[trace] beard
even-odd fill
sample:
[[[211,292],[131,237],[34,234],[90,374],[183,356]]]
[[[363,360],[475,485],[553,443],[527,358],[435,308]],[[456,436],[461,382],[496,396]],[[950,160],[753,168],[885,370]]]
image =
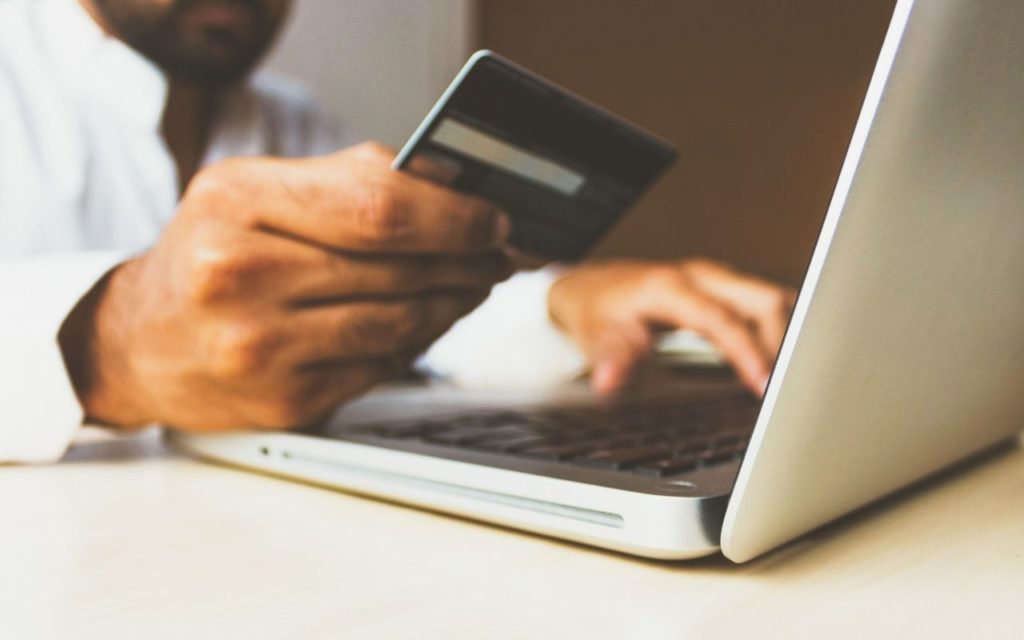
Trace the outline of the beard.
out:
[[[215,88],[236,84],[249,74],[274,40],[287,13],[290,0],[92,0],[95,8],[113,34],[156,64],[174,79],[190,85]]]

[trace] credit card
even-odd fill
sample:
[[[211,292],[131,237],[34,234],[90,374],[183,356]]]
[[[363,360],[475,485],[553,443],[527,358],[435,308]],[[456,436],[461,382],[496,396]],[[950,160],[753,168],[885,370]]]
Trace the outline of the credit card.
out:
[[[475,52],[395,159],[393,167],[493,202],[507,212],[512,222],[510,244],[525,254],[549,260],[572,261],[583,257],[624,215],[673,162],[677,155],[673,145],[598,107],[490,51]]]

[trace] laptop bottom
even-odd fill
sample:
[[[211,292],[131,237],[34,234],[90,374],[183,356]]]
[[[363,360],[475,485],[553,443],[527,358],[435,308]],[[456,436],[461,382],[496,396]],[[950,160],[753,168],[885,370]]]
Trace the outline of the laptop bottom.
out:
[[[172,444],[203,457],[292,479],[646,557],[685,560],[718,551],[722,521],[745,445],[757,416],[758,402],[736,387],[734,380],[716,371],[662,372],[622,398],[609,402],[594,398],[583,385],[542,395],[469,393],[441,387],[404,387],[372,394],[348,408],[326,427],[314,433],[250,433],[215,436],[169,435]]]

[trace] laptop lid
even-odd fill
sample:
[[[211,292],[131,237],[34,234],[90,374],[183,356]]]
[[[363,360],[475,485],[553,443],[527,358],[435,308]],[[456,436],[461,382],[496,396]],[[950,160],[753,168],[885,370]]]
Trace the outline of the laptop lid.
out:
[[[721,549],[731,560],[744,561],[1006,437],[1024,427],[1024,106],[1024,3],[1014,0],[967,2],[959,0],[898,1],[808,273],[724,521]]]

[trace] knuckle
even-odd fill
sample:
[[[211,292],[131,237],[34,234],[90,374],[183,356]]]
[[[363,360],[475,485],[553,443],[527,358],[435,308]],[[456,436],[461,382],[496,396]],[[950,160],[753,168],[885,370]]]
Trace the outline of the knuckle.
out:
[[[712,269],[719,265],[718,263],[706,257],[695,257],[684,260],[683,264],[686,269],[698,271]]]
[[[719,271],[723,268],[721,264],[708,258],[700,257],[684,259],[679,266],[679,270],[688,277],[694,277],[707,276]]]
[[[388,324],[393,335],[401,339],[417,334],[428,321],[427,307],[424,303],[408,302],[402,302],[391,308]]]
[[[224,182],[222,178],[223,171],[220,164],[215,164],[201,169],[192,177],[185,192],[185,200],[206,200],[219,194],[224,189]]]
[[[497,233],[498,222],[502,214],[490,204],[485,201],[474,198],[467,198],[464,211],[463,224],[468,242],[473,246],[487,247],[493,244]]]
[[[270,158],[234,158],[221,161],[200,169],[188,184],[178,211],[204,220],[212,216],[242,222],[246,222],[253,212],[262,206],[262,200],[270,194],[279,194],[281,187],[291,185],[294,172],[286,170],[290,166],[286,161]]]
[[[395,190],[385,183],[365,187],[358,195],[354,203],[354,210],[357,232],[362,239],[374,245],[389,245],[407,238],[413,233],[413,222],[410,210],[403,205]]]
[[[357,146],[360,150],[360,151],[368,155],[377,155],[379,156],[387,154],[387,147],[379,142],[371,140],[372,141],[366,141]]]
[[[670,266],[657,266],[651,268],[648,272],[645,279],[647,285],[654,290],[673,289],[679,286],[682,280],[682,275],[678,269]]]
[[[354,322],[346,328],[363,348],[378,352],[392,352],[407,341],[425,321],[425,313],[422,305],[409,302],[404,302],[385,307]]]
[[[737,327],[735,318],[731,314],[719,307],[715,306],[708,306],[701,311],[701,320],[703,325],[709,330],[713,330],[723,334],[734,334]]]
[[[188,263],[185,287],[187,298],[197,306],[207,306],[224,300],[239,292],[255,270],[255,266],[249,258],[233,249],[218,244],[206,243],[197,246],[191,253]]]
[[[358,156],[369,160],[378,161],[390,161],[395,154],[391,148],[377,141],[366,141],[357,145],[352,148],[353,153]]]
[[[246,323],[233,323],[221,329],[212,352],[212,366],[215,377],[222,379],[241,379],[250,377],[266,370],[277,346],[277,340],[272,331],[262,326]]]
[[[234,159],[228,159],[200,169],[190,181],[186,190],[186,201],[209,203],[217,202],[236,191],[248,173],[240,168],[242,161]]]

